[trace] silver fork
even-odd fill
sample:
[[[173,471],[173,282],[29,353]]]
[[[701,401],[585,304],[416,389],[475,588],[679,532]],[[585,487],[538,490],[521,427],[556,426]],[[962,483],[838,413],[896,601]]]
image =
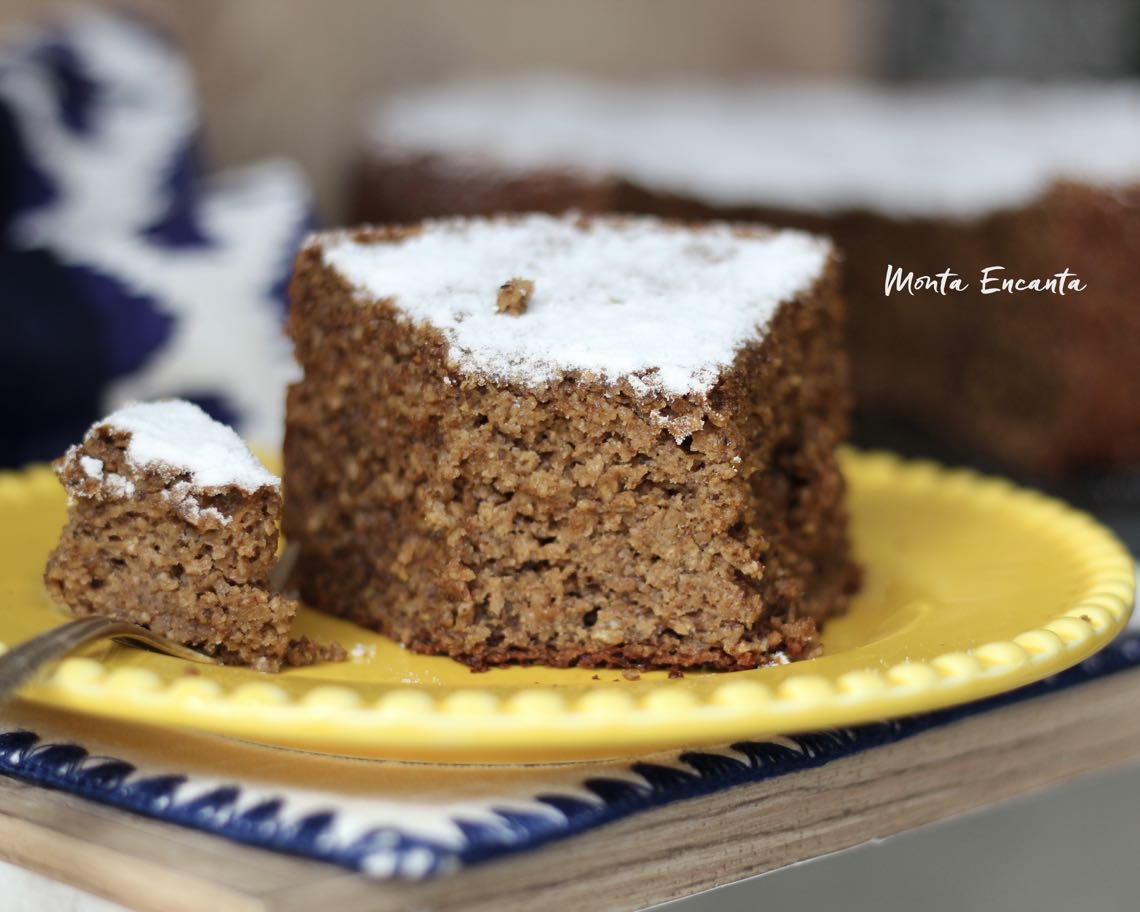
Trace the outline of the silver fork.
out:
[[[102,639],[140,643],[165,654],[199,663],[219,664],[215,658],[157,635],[140,626],[98,615],[74,620],[40,634],[12,649],[0,657],[0,704],[4,703],[12,694],[44,667],[59,660],[83,646]]]
[[[203,664],[221,664],[218,659],[163,637],[141,626],[99,615],[94,615],[74,620],[46,631],[0,655],[0,706],[40,670],[90,643],[103,639],[140,644],[167,655]],[[270,588],[276,592],[282,591],[297,556],[297,545],[288,545],[270,573]]]

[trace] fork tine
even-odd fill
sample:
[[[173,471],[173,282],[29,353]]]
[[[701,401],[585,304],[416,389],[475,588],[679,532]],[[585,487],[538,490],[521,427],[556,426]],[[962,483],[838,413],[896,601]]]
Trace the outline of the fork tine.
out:
[[[63,658],[86,644],[102,639],[126,639],[143,643],[165,654],[197,662],[217,664],[216,659],[161,637],[139,626],[101,616],[90,616],[72,621],[44,632],[0,655],[0,705],[5,702],[41,669]]]

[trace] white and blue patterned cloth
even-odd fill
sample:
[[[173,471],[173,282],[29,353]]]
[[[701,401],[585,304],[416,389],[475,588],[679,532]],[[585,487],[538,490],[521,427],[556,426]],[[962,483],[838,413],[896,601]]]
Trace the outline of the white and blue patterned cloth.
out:
[[[203,172],[192,75],[176,49],[148,26],[129,18],[91,10],[75,11],[53,24],[29,30],[0,49],[0,423],[0,467],[56,457],[95,420],[127,401],[172,396],[192,399],[254,441],[272,445],[281,438],[284,388],[295,370],[284,332],[285,286],[298,241],[311,222],[309,195],[298,169],[285,161],[270,161],[211,176]]]
[[[380,879],[418,879],[434,876],[576,835],[661,805],[815,768],[850,755],[892,743],[978,713],[1140,667],[1140,631],[1131,631],[1083,664],[1040,683],[992,699],[931,714],[855,728],[737,743],[709,749],[668,751],[624,760],[525,766],[465,766],[356,760],[258,746],[224,738],[142,728],[15,705],[0,716],[0,774],[258,847],[332,863]]]

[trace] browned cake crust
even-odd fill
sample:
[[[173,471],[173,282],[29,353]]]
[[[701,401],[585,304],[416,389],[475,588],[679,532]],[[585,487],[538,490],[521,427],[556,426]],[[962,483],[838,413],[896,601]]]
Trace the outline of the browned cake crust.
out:
[[[843,293],[849,309],[848,336],[857,411],[868,416],[900,418],[949,443],[951,447],[1045,479],[1055,479],[1082,469],[1140,464],[1140,310],[1133,305],[1140,278],[1140,186],[1103,188],[1059,181],[1030,206],[973,219],[895,218],[869,212],[847,212],[828,217],[755,206],[711,206],[694,198],[656,193],[621,178],[587,179],[564,172],[510,173],[458,164],[438,155],[415,158],[377,148],[359,171],[356,216],[369,221],[413,221],[441,215],[538,210],[643,213],[675,218],[747,220],[804,229],[832,236],[844,256]],[[1002,265],[1010,276],[1049,276],[1067,267],[1087,281],[1089,290],[1062,298],[1038,294],[982,296],[976,292],[981,268]],[[883,285],[887,263],[930,276],[950,267],[971,282],[972,291],[944,297],[929,291],[885,297]]]
[[[437,330],[409,322],[387,301],[362,301],[311,245],[299,256],[292,287],[291,333],[305,378],[289,390],[285,452],[285,533],[302,546],[296,578],[306,602],[386,633],[418,651],[447,654],[476,668],[511,662],[591,666],[746,668],[817,653],[816,622],[844,609],[855,580],[846,535],[842,482],[833,451],[845,433],[848,398],[846,362],[839,352],[842,314],[834,262],[812,292],[781,306],[762,341],[745,347],[710,395],[667,399],[573,375],[540,387],[500,384],[447,367],[447,342]],[[402,236],[398,228],[360,231],[358,241],[381,243]]]
[[[251,494],[234,487],[196,495],[201,508],[192,518],[162,495],[181,479],[175,475],[134,468],[125,457],[130,433],[106,425],[90,436],[74,455],[101,460],[104,472],[121,476],[134,484],[134,494],[128,498],[105,496],[100,482],[84,474],[77,457],[56,462],[58,472],[72,496],[68,522],[46,567],[44,579],[50,594],[77,616],[99,614],[132,622],[233,664],[247,664],[266,671],[278,670],[289,646],[289,629],[297,608],[296,602],[268,591],[268,571],[274,565],[278,534],[275,521],[280,509],[280,493],[266,486]],[[231,519],[224,525],[209,508]]]

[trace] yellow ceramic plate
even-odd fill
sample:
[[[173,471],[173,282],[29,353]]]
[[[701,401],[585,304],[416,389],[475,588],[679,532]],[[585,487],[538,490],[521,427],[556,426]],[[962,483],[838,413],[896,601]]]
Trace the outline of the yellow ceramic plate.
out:
[[[449,659],[416,655],[353,625],[307,611],[298,619],[301,633],[339,641],[352,652],[352,661],[266,675],[235,668],[209,668],[113,644],[94,647],[86,656],[69,659],[23,693],[29,700],[86,713],[169,727],[185,727],[317,751],[360,756],[463,761],[570,760],[805,731],[928,711],[1005,691],[1064,669],[1096,651],[1120,631],[1129,616],[1134,590],[1133,564],[1122,546],[1095,521],[1055,501],[997,480],[889,457],[845,452],[856,553],[866,570],[865,586],[848,615],[827,625],[821,659],[737,673],[689,673],[676,681],[657,671],[632,682],[615,671],[514,667],[476,674]],[[0,641],[12,645],[62,620],[43,592],[39,574],[65,516],[64,496],[48,469],[0,477]]]

